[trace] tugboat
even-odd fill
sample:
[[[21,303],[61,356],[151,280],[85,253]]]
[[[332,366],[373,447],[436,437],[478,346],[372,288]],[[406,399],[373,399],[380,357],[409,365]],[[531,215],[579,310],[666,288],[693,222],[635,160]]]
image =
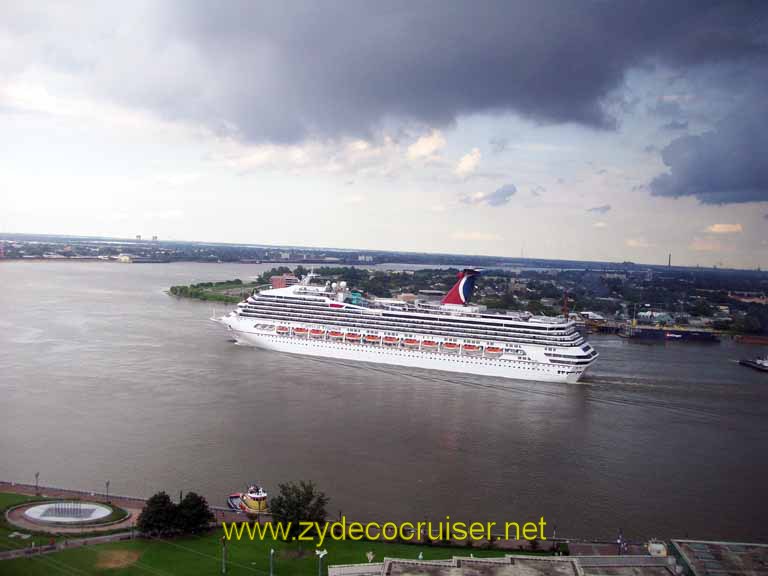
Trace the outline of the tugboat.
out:
[[[749,359],[745,359],[739,360],[739,364],[745,366],[764,372],[768,372],[768,355],[762,358]]]
[[[227,503],[230,508],[236,511],[243,512],[247,514],[255,514],[262,513],[267,511],[267,492],[261,487],[255,484],[250,486],[246,492],[230,494],[227,498]]]

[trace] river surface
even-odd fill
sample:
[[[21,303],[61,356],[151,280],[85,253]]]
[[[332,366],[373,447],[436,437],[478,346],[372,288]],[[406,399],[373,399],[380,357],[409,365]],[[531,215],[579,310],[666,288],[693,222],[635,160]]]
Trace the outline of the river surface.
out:
[[[506,521],[543,517],[562,536],[614,538],[620,528],[629,539],[654,536],[767,540],[768,497],[768,376],[737,365],[736,360],[764,353],[760,347],[733,344],[635,344],[610,336],[590,338],[602,356],[582,385],[564,385],[508,380],[294,356],[232,345],[223,329],[209,320],[211,304],[169,297],[164,291],[172,284],[253,277],[272,265],[7,262],[0,264],[0,479],[32,483],[37,470],[42,484],[102,491],[107,479],[112,493],[147,496],[157,491],[200,491],[212,503],[223,505],[226,494],[257,480],[275,494],[280,481],[312,479],[331,497],[329,511],[364,520],[464,519]]]

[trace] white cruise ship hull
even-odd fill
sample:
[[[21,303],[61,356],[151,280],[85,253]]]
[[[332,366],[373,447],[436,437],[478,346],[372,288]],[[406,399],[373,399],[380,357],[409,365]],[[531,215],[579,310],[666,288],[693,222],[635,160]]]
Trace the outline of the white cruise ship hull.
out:
[[[219,320],[229,327],[231,333],[238,343],[275,351],[347,360],[490,376],[524,380],[569,383],[577,383],[586,370],[586,366],[566,366],[549,364],[541,362],[522,361],[512,356],[504,355],[497,358],[490,358],[483,356],[457,355],[399,347],[390,347],[380,344],[368,344],[267,334],[240,330],[236,319],[225,317]]]

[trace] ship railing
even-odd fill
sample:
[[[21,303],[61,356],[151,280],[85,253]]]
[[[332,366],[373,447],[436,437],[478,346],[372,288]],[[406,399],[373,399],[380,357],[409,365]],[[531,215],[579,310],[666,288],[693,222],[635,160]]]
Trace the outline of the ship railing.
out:
[[[481,327],[434,323],[427,320],[395,320],[395,322],[401,322],[405,325],[423,325],[437,327],[441,329],[454,329],[465,330],[469,329],[486,334],[496,334],[502,337],[510,334],[517,334],[521,336],[544,341],[572,341],[578,339],[579,335],[575,330],[567,334],[554,334],[550,332],[527,332],[525,328],[510,328],[506,330],[497,330]],[[317,311],[312,314],[307,314],[305,308],[294,308],[287,310],[279,310],[269,307],[253,306],[272,314],[276,315],[280,314],[306,318],[316,322],[316,317],[326,318],[330,322],[335,322],[339,320],[338,314]],[[382,325],[389,326],[393,323],[391,319],[381,320],[370,318],[361,318],[354,321],[372,322],[376,325]],[[244,315],[255,311],[252,309],[243,310]]]
[[[421,327],[402,327],[402,331],[413,331],[420,334],[432,335],[444,337],[469,338],[516,343],[544,346],[548,345],[558,347],[575,347],[583,345],[585,341],[579,336],[569,340],[520,336],[500,336],[493,333],[486,333],[482,331],[468,332],[464,331],[460,332],[453,331],[447,334],[445,330],[433,330]],[[391,324],[385,324],[354,322],[346,322],[335,319],[326,323],[319,323],[316,318],[308,317],[308,319],[298,318],[294,315],[283,315],[282,322],[293,322],[308,325],[337,326],[341,328],[363,330],[392,330]],[[273,320],[278,314],[261,315],[256,313],[250,313],[247,317]]]
[[[534,326],[520,321],[521,325],[513,326],[501,324],[483,324],[484,326],[501,328],[505,327],[521,331],[531,331],[531,333],[551,335],[559,333],[567,333],[575,324],[574,322],[562,323],[543,322],[544,326]],[[299,305],[291,302],[292,298],[281,298],[280,300],[270,299],[263,302],[254,302],[249,304],[252,306],[262,306],[269,302],[269,305],[278,308],[283,308],[291,310],[295,310],[299,313],[305,311],[309,308],[320,313],[327,312],[327,307],[325,302],[321,303],[314,301],[309,302]],[[451,323],[450,316],[442,315],[428,315],[409,319],[410,321],[443,322]],[[367,311],[373,311],[370,309],[357,309],[348,307],[345,311],[347,313],[356,313],[363,314]],[[487,314],[481,318],[494,319],[498,320],[498,318],[490,318]],[[400,312],[403,310],[395,309],[391,312]],[[385,310],[381,307],[377,312]],[[512,322],[518,322],[516,319]],[[553,329],[554,326],[558,327]]]

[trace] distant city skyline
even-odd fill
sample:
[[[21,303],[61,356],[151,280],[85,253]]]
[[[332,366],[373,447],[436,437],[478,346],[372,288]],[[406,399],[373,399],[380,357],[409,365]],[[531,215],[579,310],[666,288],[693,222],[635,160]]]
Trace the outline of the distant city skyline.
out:
[[[170,1],[128,3],[4,3],[0,8],[0,233],[38,233],[216,242],[503,256],[664,264],[672,252],[673,264],[749,268],[768,266],[768,166],[761,157],[768,144],[768,42],[768,4],[751,2],[607,3],[598,2],[374,3],[337,4],[232,2],[224,6]]]

